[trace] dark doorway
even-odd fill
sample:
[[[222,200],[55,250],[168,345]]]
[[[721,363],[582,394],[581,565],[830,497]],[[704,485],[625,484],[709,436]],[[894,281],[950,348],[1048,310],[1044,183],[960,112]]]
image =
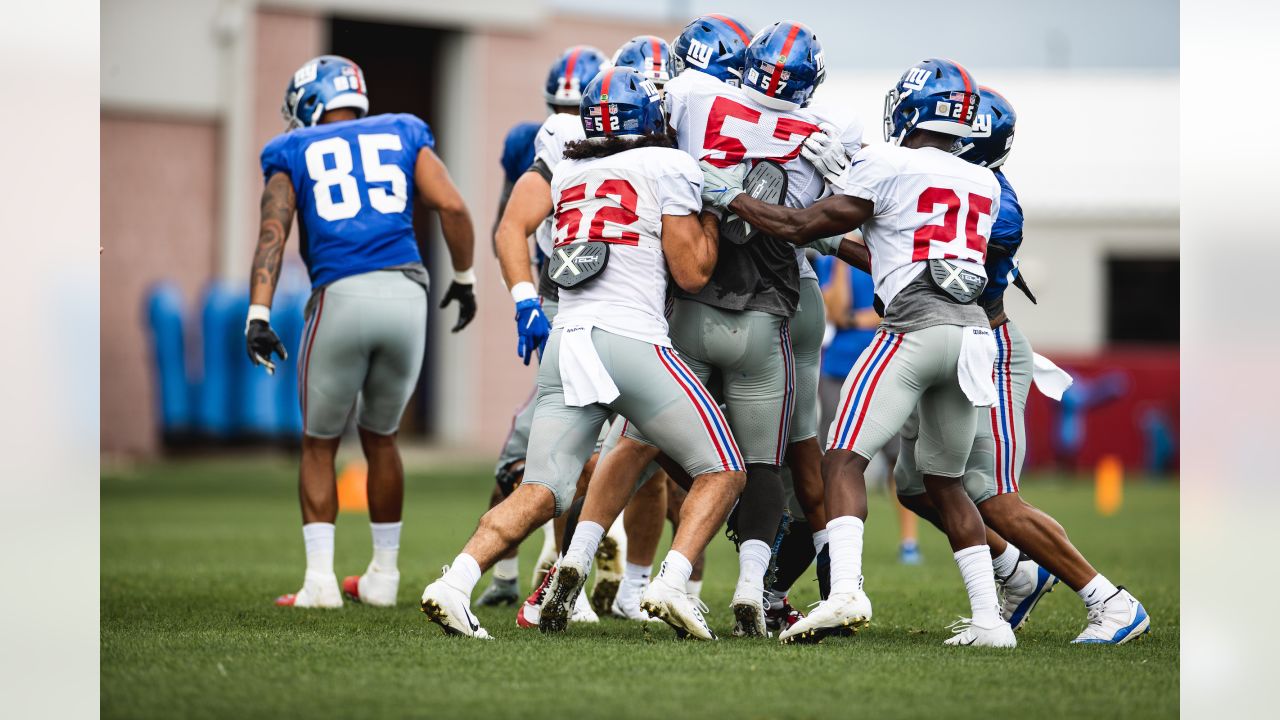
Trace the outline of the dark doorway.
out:
[[[1179,260],[1175,258],[1124,258],[1112,257],[1107,260],[1107,339],[1113,343],[1163,344],[1176,345],[1179,341]]]
[[[362,67],[369,89],[371,113],[412,113],[434,127],[436,118],[438,54],[444,32],[436,29],[333,18],[329,25],[329,52],[349,58]],[[419,437],[433,435],[435,428],[433,388],[431,382],[438,359],[434,343],[428,341],[418,386],[404,417],[401,433]],[[439,264],[432,254],[438,224],[426,208],[415,199],[414,224],[419,247],[426,266],[433,271]],[[430,328],[437,322],[436,302],[428,304]],[[431,295],[436,296],[443,290],[433,286]]]

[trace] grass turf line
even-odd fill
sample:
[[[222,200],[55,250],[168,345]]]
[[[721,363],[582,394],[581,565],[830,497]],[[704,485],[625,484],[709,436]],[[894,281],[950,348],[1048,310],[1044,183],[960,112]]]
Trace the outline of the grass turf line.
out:
[[[492,481],[486,468],[468,467],[409,474],[401,553],[400,608],[386,610],[350,604],[336,612],[276,609],[273,597],[298,589],[304,565],[296,499],[296,467],[287,460],[171,462],[105,475],[102,482],[101,603],[101,705],[103,717],[523,717],[538,716],[619,718],[705,715],[781,719],[856,713],[868,717],[977,717],[1000,713],[1089,717],[1165,717],[1177,714],[1179,650],[1178,493],[1176,483],[1130,483],[1122,512],[1107,519],[1094,514],[1090,486],[1031,475],[1022,485],[1024,496],[1062,520],[1078,546],[1110,579],[1131,589],[1153,615],[1152,635],[1120,648],[1068,645],[1085,621],[1079,598],[1062,584],[1045,598],[1022,631],[1016,651],[943,648],[944,626],[968,608],[963,586],[943,537],[921,524],[922,567],[905,567],[896,563],[896,526],[887,497],[874,494],[867,528],[865,568],[875,612],[872,626],[857,637],[802,648],[729,637],[733,617],[728,607],[738,566],[731,544],[719,536],[710,547],[704,595],[720,643],[678,643],[668,628],[608,619],[552,637],[516,628],[511,609],[478,609],[479,619],[497,639],[492,644],[446,637],[416,610],[421,590],[456,553],[485,507]],[[367,516],[343,513],[338,519],[336,566],[339,577],[363,571],[371,552]],[[818,598],[812,570],[792,590],[791,601],[802,609]],[[541,537],[521,549],[521,593],[525,593]]]

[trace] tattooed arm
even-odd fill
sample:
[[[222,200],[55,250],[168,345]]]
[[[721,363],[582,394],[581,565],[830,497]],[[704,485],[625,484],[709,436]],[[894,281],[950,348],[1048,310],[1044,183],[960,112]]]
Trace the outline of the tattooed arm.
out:
[[[270,176],[262,195],[259,237],[254,256],[250,281],[250,304],[270,307],[281,269],[285,244],[292,224],[296,202],[293,186],[288,176],[281,171]]]

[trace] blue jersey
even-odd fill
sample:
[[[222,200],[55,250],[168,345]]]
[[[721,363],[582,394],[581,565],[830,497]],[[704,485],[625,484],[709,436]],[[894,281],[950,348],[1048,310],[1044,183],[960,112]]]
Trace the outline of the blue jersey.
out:
[[[261,163],[265,179],[281,171],[289,176],[296,194],[301,254],[315,289],[348,276],[421,261],[412,223],[415,166],[420,150],[434,147],[434,137],[425,122],[410,114],[381,114],[355,120],[324,124],[287,132],[271,140],[262,151]]]
[[[501,159],[506,181],[514,184],[526,170],[532,165],[535,155],[534,141],[542,123],[524,122],[516,125],[508,132],[505,138]]]
[[[1002,297],[1011,281],[1017,277],[1018,272],[1014,258],[1023,240],[1023,214],[1016,194],[1003,172],[997,169],[994,173],[1001,187],[1000,206],[991,231],[985,265],[988,282],[978,302],[984,305]]]
[[[821,371],[823,375],[843,379],[848,375],[857,359],[874,338],[876,329],[847,328],[837,330],[822,356]],[[874,307],[874,281],[871,275],[856,268],[848,267],[850,299],[850,314]],[[822,286],[826,287],[831,279],[833,265],[840,260],[830,256],[820,256],[818,260],[816,271]]]

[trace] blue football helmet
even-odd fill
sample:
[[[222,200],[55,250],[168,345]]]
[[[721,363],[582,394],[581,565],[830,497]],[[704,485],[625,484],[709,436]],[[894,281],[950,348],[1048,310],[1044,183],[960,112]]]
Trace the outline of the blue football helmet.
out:
[[[595,47],[581,45],[568,48],[553,64],[548,73],[544,94],[547,103],[553,106],[578,106],[583,98],[582,90],[603,70],[610,66],[608,58]]]
[[[658,91],[653,82],[631,68],[615,67],[605,70],[587,85],[580,104],[580,115],[587,138],[626,135],[640,135],[666,132],[666,120]]]
[[[690,22],[675,40],[672,47],[674,68],[677,75],[686,69],[693,68],[711,75],[731,85],[740,86],[747,48],[754,33],[743,23],[729,16],[718,14],[711,14],[697,18]]]
[[[776,110],[789,111],[807,105],[815,89],[825,78],[825,62],[821,44],[810,29],[800,23],[778,22],[756,34],[746,50],[743,72],[742,86],[747,95],[756,102]]]
[[[961,140],[955,154],[970,162],[993,169],[1000,167],[1006,160],[1012,149],[1017,115],[1009,101],[993,89],[981,85],[978,89],[980,98],[978,110],[970,137]]]
[[[286,90],[282,113],[289,130],[315,126],[326,111],[341,108],[353,108],[359,117],[364,117],[368,112],[367,90],[362,71],[352,60],[334,55],[323,55],[309,61],[295,72]]]
[[[884,140],[898,144],[917,128],[965,138],[970,136],[979,101],[978,86],[969,72],[957,63],[943,59],[931,58],[920,62],[907,69],[898,82],[886,95],[884,114]]]
[[[665,40],[651,35],[642,35],[631,39],[618,48],[612,59],[612,67],[631,67],[660,88],[673,76],[670,48]]]

